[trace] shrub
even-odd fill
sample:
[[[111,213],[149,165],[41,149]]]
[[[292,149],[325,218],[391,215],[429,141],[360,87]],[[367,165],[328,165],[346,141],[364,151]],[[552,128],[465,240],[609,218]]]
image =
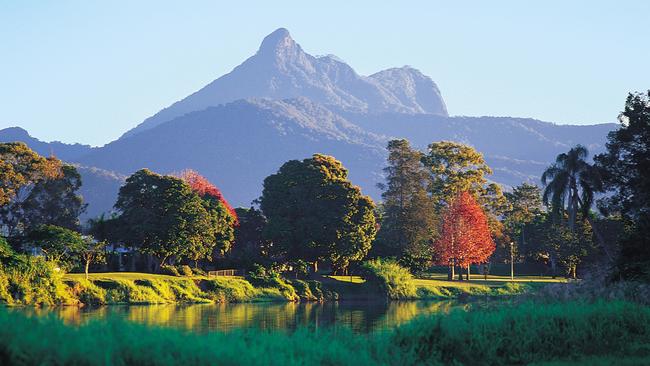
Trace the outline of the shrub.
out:
[[[164,274],[174,276],[181,276],[177,268],[171,265],[164,265],[159,269],[161,269],[161,273]]]
[[[365,262],[362,266],[362,275],[365,279],[367,284],[374,287],[389,299],[410,299],[417,298],[417,294],[416,287],[413,282],[413,278],[409,270],[399,265],[395,260],[389,259],[376,259]]]
[[[63,271],[54,263],[46,260],[42,257],[33,257],[25,255],[14,255],[8,264],[0,265],[0,272],[4,273],[0,281],[0,300],[6,303],[11,304],[50,305],[65,304],[73,304],[77,302],[71,295],[63,282]]]
[[[184,276],[190,277],[194,275],[193,274],[191,267],[187,265],[181,265],[179,271],[177,272],[179,272]]]

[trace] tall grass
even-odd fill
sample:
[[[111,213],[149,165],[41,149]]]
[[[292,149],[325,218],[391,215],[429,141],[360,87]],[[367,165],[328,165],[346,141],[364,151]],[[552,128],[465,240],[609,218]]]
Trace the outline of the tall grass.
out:
[[[400,266],[397,261],[390,259],[384,259],[378,258],[364,263],[362,267],[364,277],[368,286],[373,286],[390,299],[412,299],[417,298],[417,290],[410,272],[407,268]]]
[[[572,302],[563,304],[527,304],[469,311],[453,311],[448,315],[435,315],[418,319],[388,332],[369,335],[355,335],[348,331],[313,330],[301,329],[295,332],[251,330],[243,332],[194,334],[170,328],[147,327],[114,319],[110,321],[91,321],[76,328],[67,326],[55,317],[29,317],[17,312],[0,311],[0,364],[151,365],[192,364],[246,365],[439,365],[447,364],[474,365],[567,364],[571,362],[587,362],[591,364],[605,364],[612,360],[622,364],[647,364],[650,359],[650,309],[641,305],[623,302],[603,303]]]

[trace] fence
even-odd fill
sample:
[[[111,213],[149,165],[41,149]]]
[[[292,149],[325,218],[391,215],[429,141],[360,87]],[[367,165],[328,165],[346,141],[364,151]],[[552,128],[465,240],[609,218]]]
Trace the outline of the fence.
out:
[[[229,269],[225,270],[208,271],[208,277],[226,276],[227,277],[240,276],[244,276],[245,275],[245,271],[241,270]]]

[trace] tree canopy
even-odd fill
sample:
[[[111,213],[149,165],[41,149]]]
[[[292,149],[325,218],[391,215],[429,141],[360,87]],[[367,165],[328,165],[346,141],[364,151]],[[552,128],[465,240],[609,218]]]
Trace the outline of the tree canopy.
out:
[[[215,245],[214,231],[210,215],[206,210],[202,199],[191,188],[187,183],[176,177],[160,175],[144,169],[135,173],[126,180],[126,184],[121,187],[115,207],[120,213],[118,217],[121,238],[123,243],[136,248],[143,253],[158,256],[161,260],[161,266],[170,256],[187,257],[194,253],[207,254],[205,246],[210,247]]]
[[[400,262],[414,270],[425,270],[432,261],[431,243],[437,235],[437,215],[435,206],[427,193],[428,174],[422,162],[423,153],[412,148],[407,140],[393,140],[388,143],[388,154],[387,166],[384,170],[386,177],[386,184],[379,185],[383,190],[383,215],[378,236],[373,253],[381,256],[398,258]]]
[[[439,264],[455,266],[454,265],[466,266],[470,264],[482,263],[486,261],[495,250],[495,244],[491,237],[486,216],[473,195],[468,192],[459,192],[444,211],[440,238],[435,242],[434,249],[436,253],[436,258]]]
[[[316,154],[311,158],[300,161],[292,160],[282,165],[278,172],[265,179],[260,204],[261,210],[269,221],[265,233],[266,237],[273,242],[273,247],[276,252],[290,260],[303,260],[313,262],[327,260],[337,270],[346,269],[350,261],[362,259],[368,252],[377,232],[374,210],[374,204],[370,198],[362,194],[360,189],[348,180],[348,172],[339,161],[330,156]]]

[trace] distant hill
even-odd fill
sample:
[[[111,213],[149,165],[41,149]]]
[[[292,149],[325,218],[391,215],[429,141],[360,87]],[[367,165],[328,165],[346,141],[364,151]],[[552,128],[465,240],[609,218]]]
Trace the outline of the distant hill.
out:
[[[82,193],[90,204],[89,217],[111,209],[124,178],[142,167],[165,173],[178,172],[187,168],[196,170],[216,184],[234,206],[247,206],[260,195],[263,178],[276,171],[286,160],[307,158],[314,153],[330,154],[341,160],[350,171],[351,180],[376,200],[381,199],[377,184],[383,182],[382,170],[385,165],[387,140],[397,137],[408,138],[417,148],[424,149],[429,143],[442,140],[457,141],[471,145],[484,154],[494,173],[491,179],[507,187],[526,182],[538,183],[542,172],[558,154],[579,143],[588,147],[592,154],[603,151],[607,133],[616,128],[615,124],[580,126],[559,125],[527,118],[499,117],[450,117],[436,83],[412,67],[393,68],[368,76],[360,76],[348,65],[334,56],[316,57],[306,54],[282,27],[265,38],[256,54],[227,74],[217,79],[193,94],[160,111],[123,135],[120,139],[98,148],[78,144],[48,143],[37,140],[20,128],[0,129],[0,141],[24,141],[42,155],[51,154],[79,166],[84,182]]]

